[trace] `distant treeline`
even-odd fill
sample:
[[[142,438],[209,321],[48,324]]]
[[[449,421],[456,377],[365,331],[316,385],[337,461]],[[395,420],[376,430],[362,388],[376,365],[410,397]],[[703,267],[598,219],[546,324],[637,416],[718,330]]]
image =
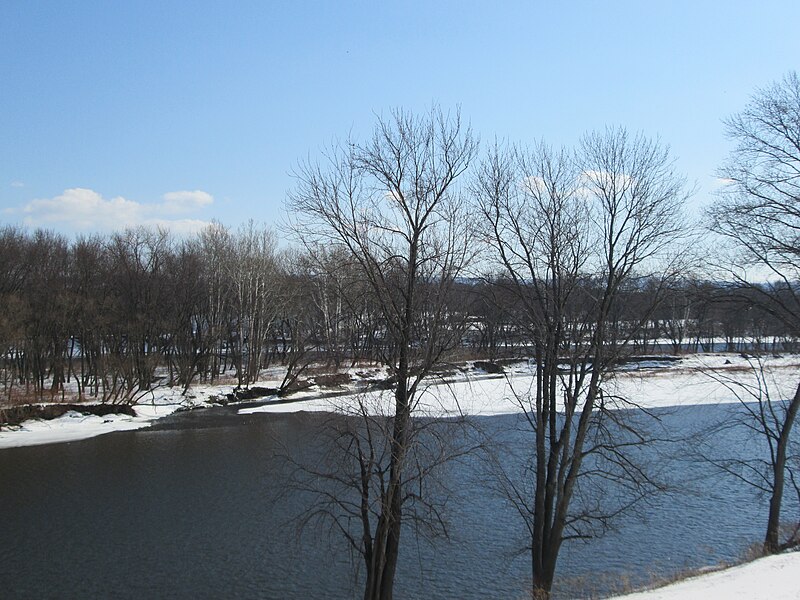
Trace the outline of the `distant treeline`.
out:
[[[286,386],[311,363],[337,368],[363,361],[384,363],[397,349],[358,264],[346,252],[330,249],[280,250],[273,230],[250,223],[234,231],[215,223],[193,237],[176,237],[163,230],[139,228],[104,236],[81,237],[73,240],[48,231],[31,232],[10,226],[0,230],[0,383],[5,404],[61,398],[119,403],[134,401],[156,385],[187,386],[196,381],[215,383],[221,376],[234,377],[237,385],[245,387],[258,379],[261,370],[277,363],[288,368]],[[628,288],[614,307],[610,330],[635,353],[697,351],[757,349],[776,351],[795,349],[796,339],[747,295],[756,293],[729,284],[683,279],[665,294],[644,277]],[[533,335],[508,281],[491,274],[457,281],[447,302],[447,322],[454,341],[450,346],[450,359],[526,356]],[[586,295],[592,295],[592,279],[582,282]],[[628,327],[644,320],[646,327]]]

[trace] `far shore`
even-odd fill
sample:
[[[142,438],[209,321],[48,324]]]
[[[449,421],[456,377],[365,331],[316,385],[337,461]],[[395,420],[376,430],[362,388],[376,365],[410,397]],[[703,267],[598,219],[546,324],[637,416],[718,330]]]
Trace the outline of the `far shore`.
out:
[[[263,379],[242,391],[233,384],[195,384],[183,395],[181,387],[155,387],[133,405],[64,402],[42,403],[4,409],[10,417],[0,428],[0,449],[12,447],[76,441],[115,431],[139,429],[178,411],[227,406],[241,414],[309,411],[349,413],[359,397],[371,396],[370,409],[383,415],[388,409],[382,392],[391,387],[386,371],[377,367],[359,367],[334,374],[326,373],[308,377],[290,393],[277,394],[284,373],[278,368],[266,373]],[[726,377],[747,377],[753,368],[747,357],[736,352],[674,356],[656,356],[623,365],[605,387],[615,396],[628,399],[633,403],[620,402],[619,408],[641,407],[652,408],[737,402],[737,398],[710,373],[724,373]],[[522,401],[534,386],[532,367],[525,359],[501,364],[478,361],[453,365],[431,376],[414,413],[421,416],[486,416],[517,413],[531,408]],[[800,355],[765,358],[764,365],[770,368],[779,387],[792,388],[800,362]]]

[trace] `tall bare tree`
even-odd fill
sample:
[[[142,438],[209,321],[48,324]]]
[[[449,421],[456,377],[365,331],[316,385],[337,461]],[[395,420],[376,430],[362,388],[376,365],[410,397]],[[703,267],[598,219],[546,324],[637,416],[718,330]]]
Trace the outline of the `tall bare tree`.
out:
[[[780,81],[757,91],[744,110],[726,120],[727,134],[737,144],[719,174],[729,182],[710,211],[712,229],[729,240],[735,250],[730,263],[738,266],[729,270],[743,295],[782,321],[795,337],[800,336],[800,78],[792,71]],[[779,534],[782,501],[786,478],[787,458],[792,431],[800,405],[800,383],[791,400],[769,408],[781,412],[775,426],[761,428],[771,447],[771,485],[769,514],[763,548],[768,554],[780,549]]]
[[[787,413],[793,400],[792,392],[787,393],[787,383],[780,375],[781,369],[772,366],[760,357],[749,357],[749,372],[728,373],[724,370],[706,369],[706,375],[725,388],[738,400],[739,408],[735,413],[727,413],[721,421],[691,441],[701,458],[735,479],[746,484],[770,499],[769,527],[775,527],[774,531],[769,531],[762,548],[765,553],[774,553],[800,544],[800,517],[784,523],[779,517],[787,487],[795,495],[796,503],[800,501],[800,454],[797,450],[797,433],[784,448],[780,444],[784,434]],[[724,455],[715,442],[718,433],[735,429],[743,439],[754,439],[765,452],[754,451],[752,444],[744,444],[744,448],[726,448]],[[783,461],[785,474],[777,477],[775,471],[779,459]],[[777,512],[773,513],[777,491],[781,493],[777,500]],[[776,491],[776,485],[780,485],[782,489]]]
[[[232,238],[231,252],[227,266],[236,337],[231,347],[239,386],[244,387],[256,381],[264,361],[268,336],[279,311],[279,296],[278,292],[279,269],[275,235],[266,227],[259,228],[251,221],[241,227]]]
[[[231,311],[232,293],[228,275],[232,269],[233,255],[233,240],[230,230],[218,223],[212,223],[199,233],[198,239],[199,251],[202,257],[202,271],[208,295],[205,302],[206,310],[203,316],[202,327],[205,331],[204,342],[205,365],[203,370],[213,384],[227,365],[227,350],[226,343],[230,341],[233,326],[229,317]]]
[[[447,309],[448,292],[470,257],[468,222],[456,185],[475,155],[476,141],[458,113],[451,115],[435,109],[421,118],[398,109],[379,121],[371,138],[364,143],[352,141],[332,147],[322,164],[306,164],[299,168],[297,189],[290,195],[290,208],[297,216],[297,227],[306,242],[342,248],[356,261],[381,314],[384,330],[381,357],[395,380],[386,455],[357,452],[363,508],[360,534],[351,538],[366,567],[364,599],[392,598],[405,505],[411,496],[405,489],[410,447],[413,442],[413,415],[421,381],[461,336]]]
[[[651,305],[634,316],[620,317],[625,299],[644,282],[663,289],[677,274],[672,247],[684,233],[679,209],[686,195],[684,179],[674,173],[668,151],[657,142],[613,129],[585,136],[578,152],[556,151],[542,144],[529,151],[495,148],[484,161],[474,185],[485,219],[486,240],[492,245],[501,268],[522,308],[521,323],[534,347],[536,390],[516,397],[534,434],[529,482],[515,480],[513,474],[502,474],[502,485],[525,520],[530,534],[534,596],[549,597],[561,545],[565,539],[588,537],[606,526],[619,507],[603,507],[598,496],[603,486],[593,486],[589,476],[626,486],[635,498],[648,494],[655,484],[632,459],[630,451],[646,438],[624,421],[626,413],[612,409],[634,405],[616,396],[610,383],[613,368],[624,355],[626,347],[647,322],[661,294],[651,289]]]

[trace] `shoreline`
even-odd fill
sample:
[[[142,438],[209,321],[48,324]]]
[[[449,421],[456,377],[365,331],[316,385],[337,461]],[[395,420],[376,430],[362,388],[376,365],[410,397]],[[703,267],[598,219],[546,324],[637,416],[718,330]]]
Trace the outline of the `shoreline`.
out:
[[[608,600],[705,600],[709,598],[723,598],[731,600],[795,600],[800,597],[800,586],[796,577],[800,570],[800,550],[794,549],[779,554],[761,557],[746,562],[724,567],[703,573],[690,573],[686,577],[655,587],[620,595],[611,596]]]
[[[116,431],[128,431],[148,427],[158,420],[180,411],[227,406],[241,415],[298,411],[347,413],[352,410],[353,400],[365,391],[372,393],[370,409],[381,415],[390,409],[381,400],[381,383],[386,375],[381,368],[371,368],[366,377],[362,368],[354,379],[354,368],[348,384],[328,386],[314,384],[288,396],[266,395],[258,399],[248,398],[238,402],[221,403],[216,400],[233,393],[235,386],[231,384],[199,384],[190,388],[185,397],[178,388],[163,387],[154,390],[147,401],[131,406],[136,415],[109,413],[103,408],[104,415],[85,415],[73,410],[50,420],[32,419],[15,426],[0,427],[0,450],[7,448],[77,441]],[[738,353],[688,354],[678,359],[665,356],[661,364],[636,365],[619,370],[606,386],[620,396],[634,398],[642,408],[654,408],[738,402],[727,389],[708,375],[709,371],[727,371],[731,376],[740,377],[748,373],[749,362]],[[521,360],[506,367],[502,374],[485,371],[468,362],[438,376],[421,392],[417,415],[443,417],[468,415],[485,416],[518,413],[525,407],[513,399],[531,389],[533,378],[528,361]],[[796,386],[796,375],[800,362],[800,355],[787,355],[780,358],[766,358],[765,364],[772,367],[776,381],[789,387]],[[255,383],[250,388],[274,389],[279,379],[274,376]],[[41,406],[64,406],[60,403],[46,403]],[[620,405],[620,408],[630,408],[634,405]]]

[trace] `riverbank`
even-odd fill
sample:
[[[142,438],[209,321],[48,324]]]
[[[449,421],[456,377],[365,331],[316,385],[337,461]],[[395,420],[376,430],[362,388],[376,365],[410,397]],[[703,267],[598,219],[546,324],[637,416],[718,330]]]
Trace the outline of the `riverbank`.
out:
[[[654,357],[625,364],[605,386],[607,402],[612,402],[620,408],[633,407],[654,408],[735,402],[746,390],[735,387],[753,377],[753,363],[741,354],[698,354],[680,357]],[[155,421],[179,411],[217,406],[234,391],[234,385],[193,385],[185,396],[178,387],[157,387],[132,408],[135,414],[86,415],[72,410],[51,420],[31,419],[13,427],[4,426],[0,433],[0,449],[13,447],[75,441],[107,433],[148,427]],[[523,360],[503,365],[501,370],[480,362],[452,365],[434,376],[419,396],[415,414],[442,417],[465,415],[488,416],[518,413],[529,408],[526,399],[535,383],[531,365]],[[361,369],[355,368],[331,385],[327,374],[311,378],[308,387],[280,399],[275,395],[228,406],[242,414],[309,411],[348,413],[361,404],[377,414],[391,412],[391,394],[376,389],[387,376],[382,368]],[[800,355],[764,358],[772,396],[793,391],[800,369]],[[267,389],[279,386],[283,376],[281,370],[273,369],[253,386]]]
[[[706,600],[712,598],[723,598],[727,600],[796,600],[800,598],[800,550],[777,555],[766,557],[718,571],[692,577],[655,589],[614,597],[620,600]]]

